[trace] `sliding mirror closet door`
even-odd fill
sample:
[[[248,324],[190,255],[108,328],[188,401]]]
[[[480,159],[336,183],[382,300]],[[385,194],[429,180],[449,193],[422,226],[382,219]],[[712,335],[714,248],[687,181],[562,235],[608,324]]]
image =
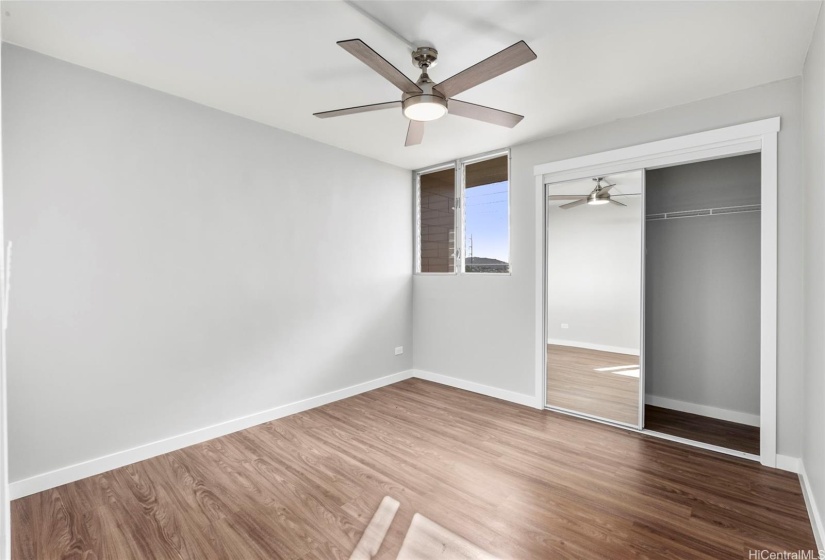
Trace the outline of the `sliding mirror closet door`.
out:
[[[548,407],[641,428],[642,404],[641,363],[642,301],[643,173],[639,171],[547,185],[547,305],[546,314],[547,354],[546,403]]]

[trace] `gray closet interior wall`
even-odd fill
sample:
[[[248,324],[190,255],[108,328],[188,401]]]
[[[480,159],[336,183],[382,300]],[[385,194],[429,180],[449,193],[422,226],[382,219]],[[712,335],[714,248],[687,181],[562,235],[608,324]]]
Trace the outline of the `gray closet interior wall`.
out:
[[[662,213],[760,204],[760,154],[734,157],[647,171],[646,184],[645,369],[645,390],[648,395],[734,411],[759,415],[760,354],[760,211],[683,218],[651,219]]]

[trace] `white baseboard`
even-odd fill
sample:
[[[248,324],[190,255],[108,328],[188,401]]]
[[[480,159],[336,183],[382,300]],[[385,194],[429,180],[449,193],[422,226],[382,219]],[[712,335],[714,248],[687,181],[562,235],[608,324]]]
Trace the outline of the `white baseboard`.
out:
[[[816,541],[818,550],[825,550],[825,526],[823,523],[823,519],[818,508],[805,468],[804,461],[798,459],[799,467],[799,477],[803,495]]]
[[[606,345],[585,342],[564,340],[562,339],[554,339],[548,338],[547,341],[548,344],[574,347],[601,351],[615,353],[639,356],[640,353],[638,349],[629,348]]]
[[[645,396],[645,403],[649,405],[695,414],[757,427],[760,426],[760,415],[725,409],[682,401],[649,394]]]
[[[422,370],[413,370],[413,376],[425,380],[460,389],[465,390],[534,408],[543,408],[543,405],[536,396],[519,393],[514,392],[457,378]]]
[[[13,482],[9,484],[10,499],[16,499],[137,462],[235,432],[327,404],[407,379],[412,376],[412,370],[407,370],[380,378],[256,413],[136,447],[89,460]]]

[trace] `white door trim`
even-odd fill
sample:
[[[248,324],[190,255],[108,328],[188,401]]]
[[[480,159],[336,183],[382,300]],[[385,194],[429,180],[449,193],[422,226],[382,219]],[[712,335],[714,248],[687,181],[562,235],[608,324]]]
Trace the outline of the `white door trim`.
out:
[[[6,247],[4,223],[4,211],[2,169],[3,167],[2,152],[0,148],[0,560],[5,560],[11,558],[10,501],[8,483],[8,428],[6,368],[6,333],[8,310],[8,289],[9,271],[7,266],[10,262]]]
[[[780,117],[767,119],[589,155],[534,166],[536,222],[536,272],[535,285],[537,305],[535,321],[536,335],[536,408],[544,408],[546,396],[546,342],[545,324],[546,302],[546,213],[545,184],[641,169],[649,169],[757,152],[761,152],[761,274],[760,440],[760,463],[766,466],[776,467],[777,386],[777,230],[778,189],[777,176],[777,134],[780,129]]]

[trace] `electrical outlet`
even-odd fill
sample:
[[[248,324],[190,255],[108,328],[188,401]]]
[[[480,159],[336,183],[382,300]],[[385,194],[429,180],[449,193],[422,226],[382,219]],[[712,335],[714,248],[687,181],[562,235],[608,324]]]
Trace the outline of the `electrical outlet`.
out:
[[[561,326],[562,329],[568,329],[569,327],[570,326],[566,323],[562,323]]]
[[[404,351],[403,346],[400,346],[395,348],[395,355],[399,355],[403,354]]]

